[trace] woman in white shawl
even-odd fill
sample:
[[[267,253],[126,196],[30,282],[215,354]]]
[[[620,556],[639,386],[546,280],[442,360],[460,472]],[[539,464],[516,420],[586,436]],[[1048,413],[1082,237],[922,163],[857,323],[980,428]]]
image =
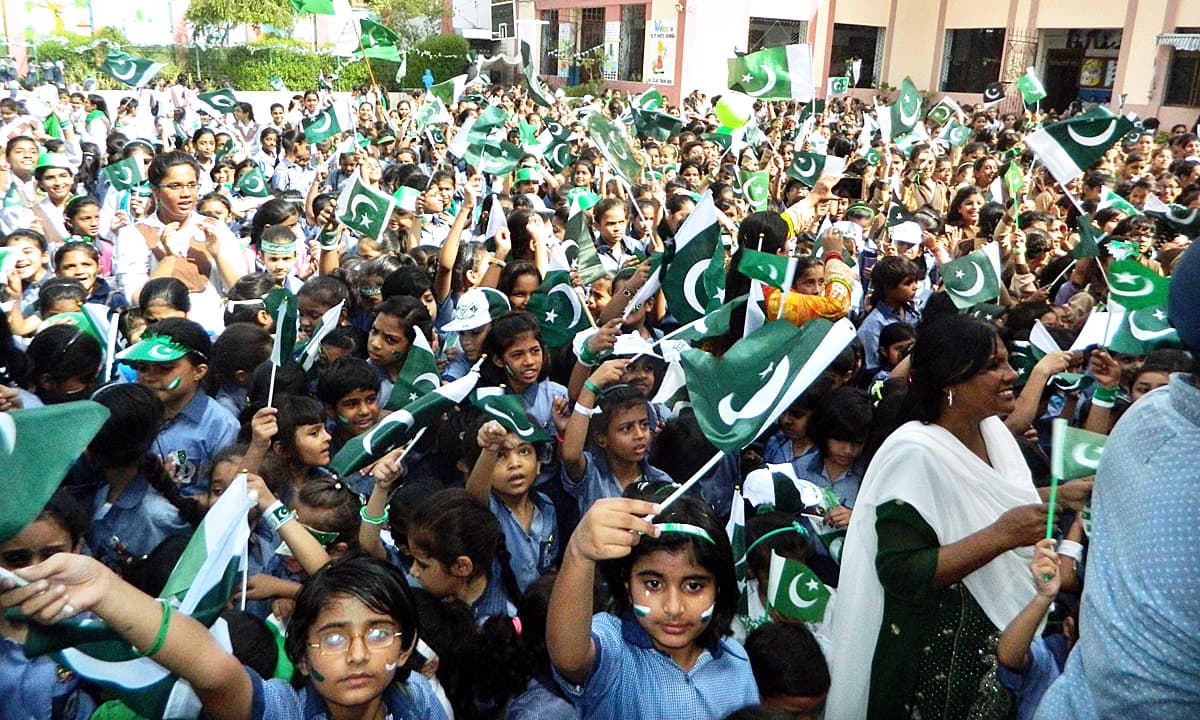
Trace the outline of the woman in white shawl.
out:
[[[831,689],[825,718],[829,720],[860,720],[864,718],[964,718],[981,695],[980,682],[987,668],[987,643],[1024,607],[1035,591],[1027,570],[1033,544],[1045,534],[1048,507],[1041,504],[1018,445],[999,417],[1013,411],[1016,374],[1008,363],[1006,348],[992,325],[964,316],[951,316],[924,328],[912,352],[912,380],[902,405],[901,419],[910,420],[888,436],[875,454],[865,476],[845,543],[838,597],[832,620]]]

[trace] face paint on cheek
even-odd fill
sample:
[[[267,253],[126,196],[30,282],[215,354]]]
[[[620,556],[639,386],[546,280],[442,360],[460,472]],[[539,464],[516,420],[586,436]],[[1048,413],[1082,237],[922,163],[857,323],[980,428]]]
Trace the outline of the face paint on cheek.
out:
[[[337,418],[340,423],[345,424],[349,424],[350,420],[346,417],[340,414],[337,414]]]
[[[166,391],[173,391],[177,389],[180,385],[182,380],[182,376],[176,376],[166,387]]]
[[[386,663],[384,667],[387,672],[391,672],[395,670],[398,664],[393,662],[391,663]]]
[[[647,606],[637,604],[633,604],[632,606],[635,616],[642,618],[648,617],[651,612],[651,608]]]
[[[309,673],[313,680],[317,682],[325,682],[325,677],[315,668],[310,668]]]
[[[714,614],[715,604],[714,604],[700,614],[700,620],[703,622],[707,622],[711,620]]]

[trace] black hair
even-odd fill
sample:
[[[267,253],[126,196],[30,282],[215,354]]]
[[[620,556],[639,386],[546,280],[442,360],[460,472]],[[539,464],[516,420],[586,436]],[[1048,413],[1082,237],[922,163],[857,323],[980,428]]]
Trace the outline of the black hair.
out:
[[[230,609],[222,611],[220,617],[226,621],[230,637],[232,654],[244,665],[252,669],[262,678],[269,679],[274,676],[280,652],[275,636],[264,620],[246,612]]]
[[[312,299],[319,305],[327,309],[332,307],[343,301],[349,301],[351,294],[351,289],[345,280],[331,275],[319,275],[305,281],[297,293],[297,298],[307,297]]]
[[[67,488],[59,488],[52,496],[34,520],[48,520],[57,524],[66,530],[71,539],[72,545],[78,545],[86,538],[90,531],[91,521],[90,515],[85,508]]]
[[[744,249],[750,249],[770,254],[775,254],[784,248],[791,232],[787,223],[779,213],[765,211],[752,213],[745,218],[739,227],[738,234],[737,251],[731,256],[725,277],[726,297],[733,298],[749,292],[752,280],[737,270]],[[731,343],[741,336],[745,318],[745,306],[740,306],[734,310],[730,321],[727,341]]]
[[[529,221],[537,214],[529,209],[516,209],[507,216],[507,225],[510,232],[511,242],[511,249],[509,257],[510,263],[515,261],[534,262],[535,256],[532,247],[532,236],[528,228]]]
[[[655,518],[655,523],[683,523],[698,526],[707,532],[712,541],[689,534],[673,532],[666,532],[657,537],[643,536],[627,556],[612,560],[600,561],[599,567],[613,594],[613,605],[617,615],[624,617],[629,616],[632,611],[629,586],[633,567],[642,558],[659,551],[673,554],[683,551],[689,552],[695,563],[713,575],[716,592],[712,619],[696,641],[700,645],[712,649],[727,634],[736,611],[739,598],[738,584],[734,569],[733,553],[725,531],[706,505],[699,499],[685,495],[674,502]],[[625,497],[638,497],[638,490],[632,485],[625,493]]]
[[[301,503],[318,510],[330,511],[330,525],[316,529],[326,532],[337,532],[337,537],[334,542],[345,543],[352,551],[358,547],[358,532],[360,521],[360,511],[363,505],[361,497],[342,480],[333,475],[309,478],[298,492],[296,499]]]
[[[100,207],[100,203],[96,198],[89,195],[73,197],[67,204],[64,210],[64,219],[67,225],[70,226],[71,221],[83,208],[91,206]]]
[[[530,313],[522,311],[511,311],[494,320],[483,342],[482,353],[489,355],[488,360],[481,367],[481,386],[498,386],[509,382],[504,359],[505,351],[522,335],[531,332],[541,346],[542,366],[537,382],[547,378],[549,371],[548,355],[537,320]]]
[[[8,246],[12,244],[14,240],[22,239],[29,240],[40,249],[43,253],[47,251],[48,247],[45,237],[42,233],[26,228],[18,228],[0,238],[0,246]]]
[[[956,224],[963,219],[959,211],[961,205],[972,196],[977,195],[983,197],[983,190],[973,185],[967,185],[959,188],[950,203],[945,219],[947,223]]]
[[[384,560],[362,555],[352,555],[329,563],[305,580],[296,599],[284,647],[286,654],[293,664],[299,665],[307,656],[310,632],[324,608],[338,597],[351,597],[358,600],[374,611],[392,618],[402,636],[396,639],[400,652],[416,648],[418,621],[412,593],[402,572]],[[395,682],[402,683],[408,679],[408,667],[402,666],[396,670]],[[302,673],[296,673],[292,683],[299,688],[305,679]]]
[[[885,256],[876,263],[871,273],[871,290],[870,301],[873,306],[878,307],[885,303],[886,297],[889,292],[906,282],[920,279],[921,275],[920,269],[913,261],[901,256]]]
[[[589,438],[606,433],[614,417],[619,413],[628,409],[641,406],[646,408],[648,421],[653,417],[648,401],[640,391],[628,384],[617,384],[606,387],[596,400],[596,410],[589,420]]]
[[[173,277],[150,278],[141,288],[138,297],[138,307],[145,309],[151,304],[157,302],[166,304],[173,309],[189,313],[191,309],[190,295],[186,285],[178,279]]]
[[[72,241],[63,244],[55,251],[53,261],[56,271],[60,266],[66,255],[72,252],[84,252],[94,261],[98,263],[100,258],[100,254],[95,245],[90,242],[82,241]]]
[[[196,322],[182,318],[169,318],[158,322],[152,327],[152,334],[168,337],[176,343],[189,350],[187,357],[192,363],[197,365],[209,363],[212,353],[212,343],[206,331]]]
[[[760,582],[760,589],[765,590],[769,576],[772,553],[804,563],[808,557],[810,547],[808,529],[802,524],[798,523],[792,515],[781,510],[772,510],[747,517],[745,535],[746,548],[751,548],[746,557],[747,570]],[[770,533],[790,527],[791,532],[782,532],[766,537]]]
[[[420,300],[424,293],[432,289],[432,282],[427,271],[415,265],[410,265],[399,268],[387,275],[381,286],[381,295],[384,300],[397,296],[407,296]]]
[[[896,322],[885,326],[881,329],[878,341],[880,355],[882,356],[887,347],[900,342],[916,339],[916,328],[908,323],[900,322]]]
[[[262,301],[269,292],[275,288],[274,280],[267,273],[252,273],[241,277],[226,294],[228,301],[260,301],[255,303],[228,305],[224,313],[224,321],[227,328],[237,323],[254,323],[258,312],[265,309],[265,305]]]
[[[508,264],[502,270],[498,280],[496,289],[510,297],[515,287],[517,279],[526,275],[534,276],[540,286],[542,279],[541,273],[532,262],[516,261]]]
[[[60,277],[52,277],[42,283],[37,302],[37,313],[43,318],[49,317],[51,308],[57,303],[74,300],[81,306],[86,302],[88,296],[87,292],[79,281],[72,278]]]
[[[261,364],[269,359],[272,347],[272,338],[268,332],[259,326],[244,322],[229,325],[213,343],[208,372],[203,381],[205,390],[211,395],[215,395],[226,382],[233,383],[235,374],[240,371],[244,372],[249,376]]]
[[[415,333],[419,331],[428,339],[432,332],[432,320],[424,304],[417,298],[407,295],[396,295],[385,300],[376,307],[374,316],[387,315],[397,318],[403,327],[407,339],[410,344],[415,340]]]
[[[794,720],[795,716],[791,713],[782,709],[761,705],[751,705],[739,709],[725,716],[722,720]]]
[[[46,327],[34,336],[26,351],[26,357],[29,362],[29,370],[27,384],[36,388],[39,377],[47,374],[54,382],[59,383],[86,374],[94,377],[99,370],[102,359],[102,352],[99,342],[81,328],[70,324],[55,324]]]
[[[282,224],[292,217],[299,217],[299,211],[293,203],[279,198],[273,198],[257,208],[254,213],[250,228],[250,238],[256,246],[261,239],[263,232],[267,227]]]
[[[470,678],[475,701],[488,706],[501,707],[511,698],[523,693],[531,677],[553,692],[554,688],[545,636],[549,600],[555,579],[554,576],[543,576],[531,584],[518,603],[519,626],[511,617],[493,616],[484,622],[462,653],[464,677]]]
[[[873,406],[868,393],[864,390],[848,386],[842,386],[827,394],[805,427],[809,438],[825,457],[829,451],[829,441],[834,440],[858,443],[865,443],[873,421]]]
[[[147,170],[147,179],[152,186],[160,185],[172,167],[186,165],[192,168],[198,181],[201,176],[201,169],[199,164],[192,154],[178,150],[155,154]]]
[[[179,559],[184,552],[194,533],[190,530],[170,534],[144,556],[139,558],[134,558],[122,572],[123,577],[134,587],[151,596],[160,595]]]
[[[260,253],[263,252],[262,247],[262,242],[273,243],[279,245],[290,245],[296,243],[296,236],[291,227],[283,225],[271,225],[264,229],[255,243],[255,247]]]
[[[830,675],[824,655],[812,632],[802,623],[789,623],[771,622],[754,629],[746,638],[745,647],[761,698],[788,696],[814,697],[826,694],[830,687]]]
[[[298,395],[285,394],[281,395],[277,394],[274,400],[274,405],[277,409],[277,433],[272,441],[280,444],[280,456],[291,465],[297,462],[295,438],[296,431],[303,426],[318,424],[324,425],[326,415],[320,402],[312,398]]]
[[[329,408],[334,408],[341,399],[352,392],[360,390],[379,392],[382,383],[379,375],[364,359],[346,356],[338,359],[322,372],[318,379],[316,391],[317,398]]]
[[[274,377],[274,392],[276,397],[287,395],[304,396],[308,391],[308,381],[306,373],[299,362],[288,359],[272,373],[272,364],[268,361],[259,365],[253,372],[248,395],[247,405],[240,418],[244,424],[250,420],[255,412],[265,406]]]
[[[911,378],[901,412],[902,419],[920,421],[927,424],[936,422],[941,414],[946,387],[967,381],[982,372],[993,358],[999,334],[994,326],[981,320],[965,315],[951,315],[921,328],[911,354]]]

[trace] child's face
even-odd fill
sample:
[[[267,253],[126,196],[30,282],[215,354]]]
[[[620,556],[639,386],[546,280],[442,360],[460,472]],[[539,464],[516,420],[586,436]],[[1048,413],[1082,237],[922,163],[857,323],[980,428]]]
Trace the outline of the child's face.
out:
[[[482,344],[490,328],[490,323],[479,328],[463,331],[459,333],[458,338],[459,344],[466,359],[472,362],[477,361],[481,353]]]
[[[627,364],[620,381],[629,384],[639,391],[643,396],[649,399],[655,384],[655,361],[648,357],[642,357]]]
[[[1135,402],[1143,396],[1156,388],[1167,385],[1169,381],[1169,377],[1168,373],[1162,372],[1151,372],[1147,371],[1137,375],[1132,385],[1131,394],[1131,401]]]
[[[914,340],[903,340],[884,347],[883,355],[890,367],[895,367],[908,354],[915,342]]]
[[[306,641],[309,647],[297,668],[308,678],[319,695],[332,707],[362,707],[380,697],[393,681],[395,670],[407,660],[415,641],[410,632],[395,636],[403,630],[392,617],[374,610],[358,599],[347,595],[338,595],[323,605],[321,611],[307,631]]]
[[[143,309],[143,314],[148,322],[153,323],[172,318],[186,318],[187,312],[173,307],[167,302],[160,300],[155,300],[148,303]]]
[[[599,239],[609,246],[614,245],[624,237],[627,227],[627,219],[625,209],[620,205],[607,211],[601,218],[597,219],[597,228],[599,232]]]
[[[382,254],[377,243],[373,238],[364,237],[359,239],[356,247],[359,257],[366,261],[372,260],[378,257]]]
[[[0,566],[10,570],[17,570],[43,561],[52,555],[63,552],[71,553],[79,551],[67,529],[56,520],[48,518],[39,518],[25,526],[16,536],[0,544]]]
[[[539,471],[538,453],[534,445],[523,441],[514,433],[510,432],[502,442],[492,474],[491,482],[493,491],[501,495],[512,497],[524,496],[530,491]]]
[[[531,296],[538,286],[538,279],[535,275],[527,273],[516,277],[512,290],[508,296],[512,309],[517,311],[521,310],[525,310]]]
[[[263,253],[261,255],[264,268],[267,274],[270,275],[278,286],[282,286],[292,268],[296,261],[297,255],[294,251],[290,253],[282,254]]]
[[[794,284],[796,291],[802,294],[816,296],[820,296],[824,288],[824,270],[823,266],[816,266],[805,271],[803,275],[798,278]]]
[[[586,306],[593,316],[597,317],[603,312],[611,298],[612,290],[612,285],[610,280],[604,278],[594,281],[590,288],[586,301]]]
[[[298,313],[299,339],[309,337],[325,312],[329,310],[331,306],[326,306],[307,296],[301,295],[298,299]]]
[[[345,395],[337,401],[335,408],[338,421],[344,424],[351,436],[357,436],[366,431],[377,422],[380,414],[380,408],[378,402],[378,392],[371,389],[357,389]]]
[[[804,439],[806,436],[806,431],[808,415],[804,411],[791,407],[782,413],[779,420],[780,428],[785,436],[793,440]]]
[[[530,332],[519,334],[505,351],[498,362],[504,365],[513,390],[521,392],[538,381],[541,371],[543,360],[542,347],[536,336]]]
[[[637,621],[650,636],[657,649],[675,658],[685,657],[693,650],[693,645],[709,624],[717,595],[715,576],[696,562],[689,548],[676,552],[654,551],[638,559],[632,566],[628,586],[629,596]]]
[[[467,579],[456,575],[440,561],[428,554],[425,549],[414,543],[410,543],[410,549],[413,561],[410,567],[410,574],[420,582],[423,588],[436,597],[441,598],[452,597],[459,591]]]
[[[7,246],[15,252],[17,258],[14,266],[14,270],[22,281],[36,281],[44,272],[45,254],[36,243],[30,240],[18,237],[9,242]]]
[[[191,398],[198,391],[200,383],[207,371],[207,365],[195,365],[187,357],[166,362],[139,362],[134,365],[137,383],[152,389],[164,404],[172,406]]]
[[[214,182],[218,184],[232,184],[235,179],[236,169],[229,167],[223,166],[214,172]]]
[[[888,292],[888,299],[895,304],[906,304],[912,301],[916,294],[917,288],[917,280],[913,278],[907,278]]]
[[[597,437],[598,444],[613,456],[626,462],[641,462],[647,454],[650,436],[650,429],[648,419],[648,411],[645,403],[640,402],[615,412],[606,430]]]
[[[214,219],[223,224],[227,224],[230,217],[230,212],[223,202],[215,200],[200,204],[199,211],[200,214]]]
[[[863,443],[852,441],[830,439],[828,442],[828,453],[829,459],[841,466],[848,466],[852,465],[862,451]]]
[[[296,427],[294,439],[296,459],[299,463],[310,467],[327,465],[330,460],[330,445],[331,437],[323,423],[316,423]]]
[[[368,338],[367,347],[368,357],[375,365],[387,369],[395,367],[402,363],[408,352],[411,344],[407,337],[406,328],[397,316],[382,313],[377,315],[372,325]]]
[[[94,238],[98,236],[99,232],[99,210],[98,206],[92,205],[86,205],[71,218],[70,225],[72,232],[78,235],[89,238]]]

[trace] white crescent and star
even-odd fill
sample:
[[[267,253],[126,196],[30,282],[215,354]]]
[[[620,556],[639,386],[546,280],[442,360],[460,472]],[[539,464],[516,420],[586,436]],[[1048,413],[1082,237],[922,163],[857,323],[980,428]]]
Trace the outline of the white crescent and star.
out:
[[[1141,342],[1151,342],[1171,336],[1175,333],[1175,329],[1169,326],[1159,329],[1145,328],[1137,323],[1138,311],[1131,311],[1128,317],[1128,321],[1130,333],[1134,338]],[[1162,319],[1156,315],[1156,319]],[[1162,311],[1156,311],[1157,314]]]
[[[1074,446],[1071,452],[1071,458],[1078,465],[1092,469],[1097,469],[1104,447],[1084,444]]]
[[[751,97],[760,97],[772,91],[777,83],[777,76],[774,68],[769,65],[762,65],[761,69],[767,81],[757,90],[753,91],[748,90],[744,90],[745,94]]]
[[[798,591],[798,586],[801,580],[804,580],[804,576],[797,574],[790,583],[788,589],[788,596],[791,603],[798,609],[806,609],[815,605],[817,601],[815,597],[809,600],[805,600]],[[815,581],[809,580],[806,586],[809,589],[814,591],[818,588],[812,587]]]
[[[899,118],[901,126],[912,127],[917,122],[920,110],[920,102],[919,97],[914,97],[910,95],[906,95],[901,97],[898,102],[899,106]],[[906,110],[906,105],[912,105],[911,112]]]
[[[1133,273],[1125,272],[1117,272],[1112,274],[1112,279],[1124,287],[1119,289],[1110,285],[1110,293],[1121,298],[1133,298],[1149,296],[1154,290],[1154,286],[1151,280]]]
[[[976,261],[971,261],[970,265],[975,269],[976,278],[972,286],[964,290],[955,290],[957,294],[964,297],[974,297],[982,291],[985,283],[985,277],[982,269]]]
[[[411,413],[405,409],[399,409],[386,416],[382,419],[363,436],[362,446],[367,453],[373,456],[380,454],[374,446],[375,435],[382,430],[385,432],[393,426],[398,426],[406,428],[411,428],[415,420]]]
[[[733,393],[726,394],[717,404],[718,414],[724,424],[731,425],[738,420],[757,418],[765,415],[773,406],[781,394],[786,392],[786,381],[789,375],[790,367],[790,360],[786,356],[781,358],[770,379],[761,385],[740,409],[734,409],[733,404]]]
[[[697,291],[697,287],[702,280],[703,273],[705,272],[711,263],[711,259],[706,259],[692,265],[685,276],[683,284],[684,299],[691,308],[702,314],[705,310],[706,306],[700,302]]]
[[[1076,131],[1074,126],[1068,124],[1067,132],[1072,141],[1080,145],[1087,147],[1093,147],[1103,145],[1107,143],[1116,131],[1118,123],[1118,119],[1114,118],[1108,121],[1108,125],[1101,133],[1094,135],[1083,135]]]
[[[323,134],[331,128],[332,124],[332,115],[326,112],[321,114],[308,125],[307,129],[314,134]]]
[[[436,373],[430,372],[426,372],[419,375],[412,380],[412,384],[416,386],[423,382],[431,384],[435,388],[440,385],[440,379]]]
[[[137,65],[130,61],[122,58],[111,64],[110,71],[114,77],[125,82],[130,82],[135,76],[137,72]],[[128,67],[128,72],[122,72],[117,69],[120,67]]]
[[[577,298],[573,295],[573,291],[568,287],[564,285],[555,285],[547,294],[547,298],[556,293],[562,293],[567,299],[571,306],[573,315],[570,327],[576,327],[579,323],[581,319],[581,308]]]
[[[349,205],[349,215],[352,217],[358,217],[359,207],[365,204],[370,208],[369,213],[378,212],[378,208],[373,199],[369,195],[363,194],[359,194],[351,199]]]

